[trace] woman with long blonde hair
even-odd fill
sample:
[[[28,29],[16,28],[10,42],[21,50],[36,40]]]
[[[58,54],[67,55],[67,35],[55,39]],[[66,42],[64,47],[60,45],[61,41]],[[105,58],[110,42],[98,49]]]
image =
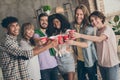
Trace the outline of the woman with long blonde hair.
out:
[[[35,28],[33,24],[29,23],[24,23],[22,26],[21,30],[21,34],[22,38],[20,42],[21,47],[24,49],[32,49],[35,45],[33,38],[32,39],[34,32],[34,28]],[[40,80],[41,78],[40,73],[40,69],[38,59],[38,55],[34,56],[34,57],[27,60],[26,61],[26,65],[29,75],[30,79],[33,80]]]
[[[96,63],[97,59],[96,51],[95,47],[94,42],[87,40],[78,38],[78,39],[75,40],[77,41],[69,40],[65,42],[71,45],[75,45],[73,47],[74,51],[77,55],[77,66],[78,80],[87,80],[87,78],[86,73],[88,76],[89,80],[97,80],[97,67]],[[76,30],[76,32],[85,34],[90,35],[94,35],[94,28],[90,25],[88,17],[89,17],[89,12],[86,6],[82,4],[78,6],[77,6],[75,10],[75,19],[73,23],[71,24],[71,28]]]

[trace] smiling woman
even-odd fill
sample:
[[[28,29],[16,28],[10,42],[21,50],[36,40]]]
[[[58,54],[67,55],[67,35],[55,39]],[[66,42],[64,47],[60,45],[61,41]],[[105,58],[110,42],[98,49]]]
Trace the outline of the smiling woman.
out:
[[[57,13],[55,14],[54,14],[50,16],[49,17],[49,21],[48,19],[49,23],[49,26],[47,30],[48,37],[49,36],[57,36],[59,45],[55,48],[56,52],[56,57],[58,64],[58,68],[61,74],[64,79],[65,80],[74,80],[75,69],[75,65],[73,56],[73,52],[72,47],[64,43],[63,36],[60,34],[68,35],[64,33],[67,31],[65,30],[70,29],[70,24],[65,16],[61,14]],[[50,30],[52,29],[53,31]],[[65,40],[65,37],[64,38]]]
[[[34,25],[33,25],[30,23],[24,23],[22,26],[21,30],[22,36],[22,38],[20,42],[20,46],[24,49],[33,49],[35,47],[35,43],[32,37],[33,37],[34,31],[34,27],[35,29]],[[38,80],[41,79],[40,73],[39,69],[40,70],[39,64],[38,60],[39,62],[38,57],[38,55],[37,55],[32,58],[25,61],[26,65],[30,78],[30,79],[34,80]]]

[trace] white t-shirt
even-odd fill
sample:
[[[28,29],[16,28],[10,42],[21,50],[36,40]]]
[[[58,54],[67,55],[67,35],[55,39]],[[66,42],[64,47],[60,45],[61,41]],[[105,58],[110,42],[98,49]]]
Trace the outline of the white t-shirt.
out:
[[[118,56],[117,53],[117,49],[116,38],[114,33],[112,29],[113,28],[106,26],[108,27],[104,28],[105,29],[97,32],[97,36],[101,35],[102,34],[106,35],[107,37],[107,39],[101,42],[97,42],[96,44],[97,48],[98,62],[99,65],[105,67],[112,67],[118,64],[119,62]]]
[[[41,79],[40,68],[38,59],[38,55],[35,56],[28,60],[26,60],[26,67],[27,67],[30,79],[35,80],[40,80]],[[30,49],[30,51],[33,47],[28,43],[30,42],[28,42],[23,39],[20,41],[21,48],[22,47],[24,49]]]

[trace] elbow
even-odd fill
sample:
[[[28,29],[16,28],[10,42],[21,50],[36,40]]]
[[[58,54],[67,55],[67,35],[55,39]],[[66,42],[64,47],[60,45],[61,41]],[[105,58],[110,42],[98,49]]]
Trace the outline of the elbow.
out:
[[[99,37],[95,39],[94,38],[94,42],[98,42],[98,43],[103,41],[103,39]]]
[[[96,42],[97,42],[99,43],[103,41],[100,39],[99,38]]]

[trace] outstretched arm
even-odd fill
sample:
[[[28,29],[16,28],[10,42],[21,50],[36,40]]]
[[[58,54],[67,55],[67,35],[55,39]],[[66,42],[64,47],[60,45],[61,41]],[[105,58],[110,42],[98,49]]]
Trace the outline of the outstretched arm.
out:
[[[72,40],[66,40],[66,42],[67,44],[76,46],[84,48],[88,47],[88,46],[87,42],[80,42]]]
[[[107,36],[103,34],[102,34],[99,36],[92,36],[83,34],[77,33],[76,32],[72,35],[76,38],[81,38],[89,40],[96,42],[101,42],[107,39]]]
[[[33,51],[34,55],[37,55],[46,50],[57,46],[58,42],[57,40],[53,40],[55,41],[51,41],[46,44],[42,45],[42,47],[37,46],[35,47],[34,47]]]

